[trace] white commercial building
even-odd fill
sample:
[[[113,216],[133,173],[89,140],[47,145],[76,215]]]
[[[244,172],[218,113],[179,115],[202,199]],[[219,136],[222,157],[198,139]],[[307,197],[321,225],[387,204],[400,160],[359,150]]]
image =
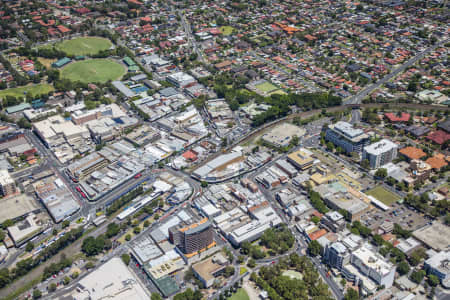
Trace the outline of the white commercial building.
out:
[[[156,54],[152,54],[154,55],[150,55],[142,57],[141,62],[146,65],[151,65],[156,68],[167,66],[171,63],[167,60],[163,58]]]
[[[391,263],[385,260],[380,254],[373,251],[369,249],[365,246],[363,246],[358,249],[352,252],[351,261],[352,265],[356,267],[361,274],[370,278],[379,285],[384,285],[385,288],[389,288],[392,286],[394,279],[396,267]]]
[[[234,152],[223,154],[214,159],[210,161],[204,165],[198,168],[192,173],[194,177],[198,178],[199,179],[203,179],[208,178],[213,171],[233,162],[242,157],[242,153],[239,151],[234,151]]]
[[[397,250],[398,249],[407,255],[411,253],[419,247],[421,246],[421,243],[412,237],[411,237],[407,239],[399,239],[398,242],[399,242],[396,246]]]
[[[61,179],[58,176],[54,175],[53,176],[47,177],[34,183],[33,184],[38,199],[42,202],[56,222],[60,222],[77,211],[80,207],[79,203],[76,200],[71,192]]]
[[[388,261],[378,253],[371,249],[369,245],[362,244],[362,239],[358,236],[350,235],[341,240],[325,247],[324,258],[328,265],[340,271],[343,277],[359,285],[368,293],[374,292],[377,286],[384,285],[385,288],[390,288],[393,283],[396,269],[394,265]]]
[[[186,86],[192,83],[196,82],[195,78],[183,72],[177,72],[167,76],[166,80],[171,83],[175,85],[176,87],[181,88]]]
[[[90,274],[79,281],[77,288],[72,294],[73,300],[83,300],[87,299],[94,300],[106,299],[125,300],[143,300],[150,299],[150,297],[134,275],[130,271],[120,258],[114,257]]]
[[[42,139],[46,146],[50,148],[50,147],[62,144],[71,140],[78,139],[84,137],[89,138],[90,134],[86,127],[78,125],[76,125],[70,121],[65,120],[61,115],[55,115],[47,119],[33,124],[33,128],[37,135]]]
[[[14,181],[6,169],[2,169],[1,171],[0,169],[0,195],[5,196],[7,196],[16,193],[16,187]]]
[[[426,260],[424,266],[426,270],[430,273],[435,275],[440,279],[444,286],[448,287],[450,279],[450,251],[442,251],[432,256]]]
[[[259,238],[263,234],[265,230],[278,225],[283,222],[278,215],[273,209],[273,208],[269,206],[251,213],[255,219],[248,223],[234,230],[227,235],[231,243],[236,246],[240,245],[242,242],[246,241],[251,242]]]
[[[43,231],[43,227],[37,223],[37,219],[35,215],[29,214],[25,219],[14,225],[7,228],[8,232],[17,248],[18,247],[38,234]]]
[[[243,242],[248,241],[246,242],[251,242],[259,238],[264,232],[266,230],[272,227],[270,223],[267,222],[265,223],[258,220],[254,220],[249,223],[245,224],[245,225],[231,232],[228,236],[229,239],[233,245],[238,246]]]
[[[369,137],[363,130],[354,128],[350,123],[340,121],[335,124],[329,125],[325,136],[326,140],[331,142],[338,147],[340,147],[348,153],[355,152],[360,153],[364,147],[369,144]]]
[[[362,159],[365,160],[366,158],[369,162],[372,169],[378,168],[392,161],[397,157],[398,145],[387,139],[383,139],[378,142],[372,144],[368,146],[364,147]]]

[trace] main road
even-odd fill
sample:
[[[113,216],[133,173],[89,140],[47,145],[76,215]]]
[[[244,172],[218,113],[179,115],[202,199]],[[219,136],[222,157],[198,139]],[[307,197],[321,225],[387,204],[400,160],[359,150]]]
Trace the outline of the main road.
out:
[[[435,44],[423,51],[419,53],[397,68],[392,71],[392,72],[388,74],[378,81],[366,87],[359,92],[355,95],[348,98],[343,103],[347,105],[350,104],[360,104],[362,100],[371,93],[382,85],[386,83],[413,65],[418,61],[422,59],[426,55],[433,51],[437,48],[442,46],[450,40],[446,39],[440,42]]]
[[[189,46],[192,46],[195,52],[202,63],[206,63],[203,53],[199,47],[198,46],[194,36],[193,36],[191,28],[189,23],[186,19],[183,12],[178,11],[178,13],[180,17],[181,23],[187,36]]]

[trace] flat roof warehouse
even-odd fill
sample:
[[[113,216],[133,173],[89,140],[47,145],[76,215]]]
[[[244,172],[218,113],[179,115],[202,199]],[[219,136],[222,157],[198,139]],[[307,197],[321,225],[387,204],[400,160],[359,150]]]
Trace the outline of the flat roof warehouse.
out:
[[[84,278],[79,281],[76,291],[72,293],[73,299],[78,300],[83,300],[87,299],[96,300],[104,299],[127,300],[146,300],[150,298],[146,291],[140,284],[137,279],[129,270],[121,260],[120,258],[114,257]]]
[[[224,154],[214,159],[203,166],[199,168],[193,172],[193,175],[199,178],[203,178],[207,176],[208,174],[221,166],[222,166],[242,156],[241,152],[232,152],[228,154]]]

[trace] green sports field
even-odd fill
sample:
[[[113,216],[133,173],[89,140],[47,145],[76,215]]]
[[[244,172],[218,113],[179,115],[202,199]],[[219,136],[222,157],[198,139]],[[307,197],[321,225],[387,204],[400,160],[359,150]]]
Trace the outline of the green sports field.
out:
[[[221,31],[223,35],[231,35],[232,33],[234,28],[230,26],[222,26],[221,28],[220,26],[220,31]]]
[[[262,92],[266,93],[273,92],[279,89],[277,87],[269,82],[266,81],[266,82],[259,84],[255,85],[255,89],[256,88]]]
[[[54,90],[53,86],[48,84],[38,84],[36,85],[30,85],[16,88],[12,88],[3,90],[0,90],[0,99],[1,99],[9,95],[9,96],[20,97],[25,97],[24,91],[25,92],[35,96],[43,94],[48,94],[49,92]]]
[[[110,49],[112,45],[111,41],[105,38],[95,37],[80,37],[69,40],[66,40],[56,45],[56,49],[63,51],[68,55],[90,55],[95,54],[101,51]]]
[[[366,194],[372,196],[378,200],[389,206],[393,203],[401,199],[400,198],[400,197],[388,190],[381,186],[376,186],[376,187],[366,192]]]
[[[110,80],[116,80],[122,77],[126,72],[126,68],[119,63],[109,59],[90,59],[71,63],[64,67],[61,72],[61,76],[72,81],[78,81],[86,83],[104,83]]]
[[[227,299],[232,300],[250,300],[250,299],[247,293],[243,288],[239,288],[235,294],[234,294],[229,298]]]

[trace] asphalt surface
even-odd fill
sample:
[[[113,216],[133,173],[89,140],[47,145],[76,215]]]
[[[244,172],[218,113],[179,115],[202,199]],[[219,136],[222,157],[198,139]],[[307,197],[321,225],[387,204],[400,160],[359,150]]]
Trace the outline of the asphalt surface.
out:
[[[194,51],[198,56],[198,58],[202,63],[206,63],[206,59],[204,57],[203,53],[197,43],[192,33],[192,31],[189,23],[182,12],[178,11],[178,13],[181,19],[181,23],[186,34],[188,39],[188,43],[189,47],[193,47]]]
[[[361,111],[358,109],[353,109],[351,115],[351,123],[354,124],[358,124],[361,120]]]

